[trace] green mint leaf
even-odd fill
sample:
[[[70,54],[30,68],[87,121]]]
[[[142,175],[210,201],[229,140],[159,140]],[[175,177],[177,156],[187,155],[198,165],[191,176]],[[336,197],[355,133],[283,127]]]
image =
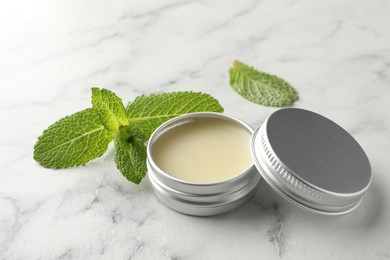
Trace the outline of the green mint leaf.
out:
[[[147,139],[141,131],[134,127],[130,126],[126,126],[120,128],[115,138],[115,160],[117,167],[126,179],[134,183],[139,184],[145,175],[147,170],[146,165],[146,148],[144,144]]]
[[[106,89],[92,88],[92,103],[93,107],[97,113],[101,121],[107,129],[113,130],[117,130],[121,126],[127,125],[128,122],[124,106],[121,99],[114,93]]]
[[[218,101],[211,96],[207,94],[195,92],[174,92],[170,93],[152,94],[148,96],[143,95],[138,97],[131,103],[127,106],[126,111],[128,117],[129,123],[141,130],[144,134],[146,138],[149,138],[152,132],[160,125],[166,121],[177,116],[188,113],[208,111],[213,112],[223,112],[223,107],[218,102]]]
[[[47,128],[39,138],[34,147],[34,159],[43,166],[49,168],[66,168],[68,167],[82,165],[93,159],[102,156],[107,149],[108,145],[113,139],[115,135],[115,131],[109,130],[103,125],[94,109],[90,108],[66,117],[56,122]]]
[[[229,71],[230,79],[230,84],[235,91],[245,98],[255,103],[267,106],[272,106],[276,107],[289,105],[299,98],[295,89],[288,83],[284,80],[274,75],[272,75],[258,71],[252,67],[248,66],[241,62],[235,61]]]

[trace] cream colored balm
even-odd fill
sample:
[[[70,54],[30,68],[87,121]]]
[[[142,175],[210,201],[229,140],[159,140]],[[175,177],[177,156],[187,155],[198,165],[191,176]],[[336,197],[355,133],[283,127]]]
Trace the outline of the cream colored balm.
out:
[[[157,166],[166,173],[174,177],[185,181],[201,183],[208,183],[224,181],[238,175],[248,169],[252,164],[250,149],[251,132],[241,125],[227,120],[212,118],[204,118],[202,119],[190,121],[174,127],[160,136],[153,147],[152,156]]]

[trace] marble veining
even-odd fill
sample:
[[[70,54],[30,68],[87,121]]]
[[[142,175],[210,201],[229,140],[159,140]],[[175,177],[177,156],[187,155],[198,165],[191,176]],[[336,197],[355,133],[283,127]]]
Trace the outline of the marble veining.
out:
[[[179,0],[136,1],[118,0],[110,1],[23,0],[4,2],[0,10],[0,126],[0,259],[305,259],[390,259],[390,196],[388,190],[390,184],[388,155],[390,150],[390,2],[381,0],[368,1],[250,0],[237,1]],[[113,90],[127,103],[139,95],[167,91],[203,91],[211,94],[219,100],[227,113],[240,118],[255,127],[260,126],[266,117],[277,109],[253,104],[235,93],[229,86],[228,69],[236,58],[257,68],[283,77],[296,88],[301,98],[293,106],[315,111],[332,119],[352,134],[366,151],[371,162],[373,174],[372,185],[358,208],[352,213],[337,217],[321,216],[301,210],[280,197],[264,181],[260,183],[253,198],[237,210],[218,216],[203,218],[182,215],[167,208],[154,197],[148,178],[137,185],[127,182],[115,167],[113,147],[103,156],[82,167],[63,170],[43,169],[32,158],[33,145],[44,129],[60,118],[90,106],[90,87],[103,87]]]
[[[285,249],[285,245],[286,243],[284,237],[284,229],[283,216],[278,209],[280,207],[276,204],[274,204],[272,208],[272,214],[275,219],[275,227],[268,231],[267,234],[269,238],[269,241],[274,243],[277,251],[277,256],[281,257],[283,252]]]

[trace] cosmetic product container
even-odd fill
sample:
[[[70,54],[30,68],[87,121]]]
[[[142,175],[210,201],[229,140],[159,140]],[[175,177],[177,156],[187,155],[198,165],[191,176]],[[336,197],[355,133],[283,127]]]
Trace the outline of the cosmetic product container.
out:
[[[159,200],[172,209],[187,214],[198,216],[206,216],[220,214],[238,207],[250,198],[262,177],[276,192],[289,201],[299,207],[312,212],[329,215],[338,215],[348,213],[358,206],[371,181],[371,170],[369,161],[363,149],[349,133],[332,121],[316,113],[303,109],[287,108],[278,110],[269,116],[260,127],[254,131],[249,125],[239,119],[225,114],[206,112],[185,114],[168,121],[155,130],[149,140],[147,148],[147,159],[148,175],[155,194]],[[201,139],[203,131],[208,132],[208,125],[213,133],[209,138]],[[225,144],[229,137],[233,140],[231,146]],[[203,159],[195,155],[203,153]],[[251,160],[246,162],[249,152]],[[246,148],[247,138],[251,139]],[[204,146],[205,150],[198,150]],[[176,149],[175,153],[170,153]]]
[[[233,117],[219,113],[202,112],[188,114],[177,117],[164,123],[153,133],[148,142],[147,157],[148,175],[155,194],[159,200],[174,210],[191,215],[204,216],[220,214],[235,208],[244,203],[252,194],[260,178],[258,173],[252,161],[249,149],[250,141],[253,131],[251,127],[242,121]],[[162,165],[157,164],[170,164],[172,173],[176,170],[175,164],[181,164],[179,168],[182,172],[176,173],[176,177],[162,169]],[[229,136],[236,143],[227,146],[219,141],[229,141]],[[246,163],[236,157],[246,154]],[[218,178],[206,176],[214,173],[219,174]],[[207,161],[204,166],[199,165],[202,158]],[[179,143],[170,147],[169,141]],[[247,143],[246,147],[239,143],[242,137],[242,143]],[[225,145],[221,149],[215,148],[219,145]],[[168,156],[168,158],[157,158],[163,155]],[[208,165],[213,170],[204,169]],[[209,125],[211,131],[206,131]],[[168,153],[175,153],[177,157]],[[195,176],[188,175],[187,171]],[[220,131],[220,137],[216,132]],[[175,150],[179,150],[179,156]],[[166,161],[170,157],[171,161]],[[235,163],[238,159],[240,162]]]

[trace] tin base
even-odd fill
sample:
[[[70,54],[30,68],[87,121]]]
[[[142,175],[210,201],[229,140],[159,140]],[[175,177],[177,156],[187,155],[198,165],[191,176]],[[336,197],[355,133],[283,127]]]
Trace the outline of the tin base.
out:
[[[244,196],[236,201],[223,203],[218,205],[207,203],[201,204],[200,203],[192,204],[187,201],[180,200],[176,198],[171,196],[157,185],[152,176],[148,174],[149,179],[152,184],[154,194],[158,199],[161,202],[168,207],[173,210],[187,215],[198,216],[210,216],[222,214],[230,211],[242,205],[246,202],[252,197],[255,192],[255,187],[248,193]],[[257,186],[257,182],[255,186]]]

